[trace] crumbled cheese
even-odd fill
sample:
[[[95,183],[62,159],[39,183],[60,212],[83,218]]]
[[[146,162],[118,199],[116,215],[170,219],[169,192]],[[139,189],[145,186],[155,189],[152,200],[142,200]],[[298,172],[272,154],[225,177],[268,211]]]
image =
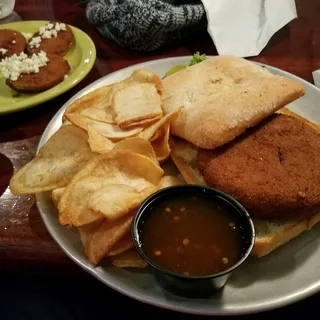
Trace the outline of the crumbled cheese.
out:
[[[39,28],[39,34],[41,35],[45,33],[46,29],[46,28],[47,27],[43,26]]]
[[[15,44],[16,42],[16,40],[12,40],[12,44]]]
[[[49,30],[45,30],[43,33],[39,33],[41,34],[41,38],[44,39],[50,39],[52,36],[50,31]]]
[[[64,79],[65,81],[68,77],[68,75],[64,75]]]
[[[2,55],[6,54],[6,53],[8,50],[4,48],[0,48],[0,52]]]
[[[40,28],[39,31],[39,35],[40,35],[42,39],[49,39],[55,37],[57,37],[59,31],[65,31],[66,29],[66,28],[65,24],[61,24],[57,22],[55,25],[51,23],[49,23],[45,26]]]
[[[46,25],[46,29],[49,30],[53,29],[54,24],[50,23],[49,23]]]
[[[27,42],[28,41],[32,38],[32,34],[30,33],[26,33],[22,32],[22,34],[25,38]]]
[[[38,37],[34,37],[30,40],[29,45],[31,48],[35,46],[36,46],[36,45],[41,43],[41,37],[37,36]]]
[[[29,44],[30,47],[32,48],[36,47],[37,48],[39,47],[42,39],[50,39],[58,36],[58,32],[62,31],[66,31],[66,25],[63,23],[58,23],[58,22],[54,24],[53,23],[49,23],[46,25],[39,28],[39,36],[37,37],[32,38]]]
[[[59,26],[62,31],[66,31],[66,25],[64,23],[60,23]]]
[[[30,58],[24,53],[20,53],[19,55],[15,54],[10,57],[3,58],[0,62],[0,71],[3,76],[9,80],[16,81],[22,73],[23,74],[38,73],[40,70],[40,68],[46,66],[49,60],[45,52],[41,51],[39,54],[33,54]]]

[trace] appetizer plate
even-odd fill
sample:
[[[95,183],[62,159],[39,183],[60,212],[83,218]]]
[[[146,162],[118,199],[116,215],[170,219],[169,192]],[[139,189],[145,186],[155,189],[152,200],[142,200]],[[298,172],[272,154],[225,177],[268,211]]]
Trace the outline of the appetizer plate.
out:
[[[30,94],[23,94],[19,95],[5,84],[5,78],[0,75],[0,114],[11,113],[34,106],[49,100],[65,92],[73,87],[83,79],[89,72],[92,68],[96,58],[96,51],[95,46],[90,37],[82,31],[74,27],[70,26],[73,32],[75,39],[74,43],[64,58],[69,62],[71,69],[68,75],[68,78],[52,88],[40,93]],[[0,25],[0,29],[11,29],[27,33],[34,33],[42,26],[48,23],[48,21],[21,21],[23,22],[18,22]]]
[[[174,295],[160,287],[149,270],[119,269],[102,262],[99,266],[93,267],[86,257],[77,231],[60,225],[57,218],[57,212],[48,194],[38,194],[37,199],[37,205],[44,222],[51,235],[70,258],[88,272],[110,287],[134,299],[160,307],[182,312],[209,315],[227,315],[252,313],[281,307],[300,300],[320,291],[320,236],[320,224],[316,225],[311,231],[306,232],[263,258],[250,258],[232,274],[225,288],[211,297],[203,299],[193,299],[185,298]],[[53,118],[46,129],[39,144],[39,149],[57,129],[61,126],[64,110],[76,99],[99,87],[121,80],[129,76],[135,69],[144,68],[157,73],[162,77],[173,66],[186,63],[192,57],[179,57],[157,60],[132,66],[113,73],[104,77],[93,83],[81,91],[66,103]],[[320,99],[320,90],[311,84],[293,75],[270,66],[266,66],[271,72],[289,77],[303,84],[306,90],[306,95],[289,106],[291,110],[315,122],[320,124],[320,112],[317,106]]]

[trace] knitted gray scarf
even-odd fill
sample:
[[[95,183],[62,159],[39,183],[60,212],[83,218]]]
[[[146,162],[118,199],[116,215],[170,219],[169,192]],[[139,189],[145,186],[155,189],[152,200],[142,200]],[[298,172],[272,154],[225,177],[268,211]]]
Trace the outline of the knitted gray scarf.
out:
[[[138,51],[154,51],[181,38],[185,35],[197,29],[205,20],[205,10],[200,0],[124,0],[91,0],[87,6],[86,13],[90,22],[95,25],[100,33],[116,42],[120,45]]]

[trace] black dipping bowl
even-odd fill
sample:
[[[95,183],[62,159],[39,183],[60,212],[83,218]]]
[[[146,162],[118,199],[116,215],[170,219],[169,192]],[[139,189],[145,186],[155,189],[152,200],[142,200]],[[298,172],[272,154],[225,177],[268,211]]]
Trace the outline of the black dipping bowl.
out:
[[[140,255],[153,270],[156,278],[162,287],[176,294],[183,296],[200,298],[209,296],[224,286],[232,272],[244,262],[250,254],[254,245],[255,237],[255,232],[252,220],[246,209],[240,203],[230,196],[222,192],[215,189],[206,187],[199,185],[181,185],[163,189],[153,194],[144,201],[139,208],[132,224],[132,236],[135,247]],[[191,197],[204,195],[216,198],[225,202],[227,206],[230,206],[230,213],[234,213],[238,224],[240,221],[240,227],[243,245],[241,258],[238,262],[222,272],[206,275],[198,276],[184,275],[167,270],[156,263],[144,253],[140,237],[143,231],[143,225],[152,211],[151,208],[164,199],[169,196],[178,195],[188,196],[189,193]]]

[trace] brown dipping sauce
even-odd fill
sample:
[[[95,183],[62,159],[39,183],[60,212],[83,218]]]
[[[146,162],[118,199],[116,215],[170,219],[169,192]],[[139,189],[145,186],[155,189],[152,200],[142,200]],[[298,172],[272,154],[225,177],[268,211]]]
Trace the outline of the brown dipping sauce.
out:
[[[229,268],[239,261],[243,253],[242,229],[240,220],[237,221],[237,210],[220,198],[200,194],[195,196],[188,194],[179,196],[175,195],[160,199],[152,204],[148,210],[150,211],[140,230],[140,238],[143,251],[153,262],[166,269],[173,272],[186,275],[197,276],[209,275],[223,271]]]

